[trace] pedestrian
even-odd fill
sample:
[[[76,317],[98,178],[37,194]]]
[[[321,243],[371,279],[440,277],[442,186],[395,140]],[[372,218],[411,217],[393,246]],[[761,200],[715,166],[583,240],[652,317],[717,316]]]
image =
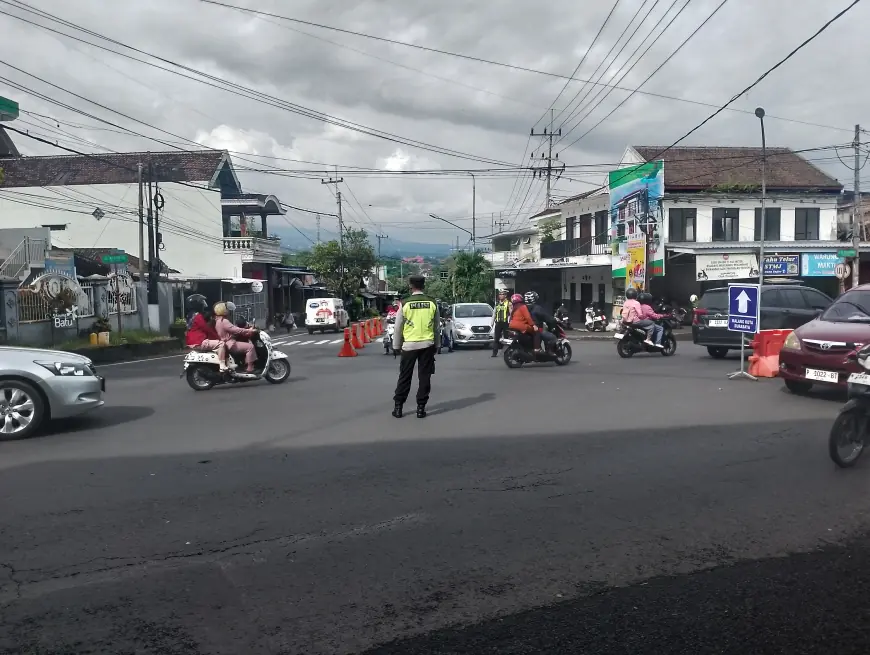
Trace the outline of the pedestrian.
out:
[[[294,315],[291,311],[287,311],[284,316],[284,325],[287,333],[291,333],[291,330],[296,328],[295,318]]]
[[[437,302],[424,294],[425,277],[416,275],[409,278],[411,294],[401,305],[397,313],[393,338],[393,347],[396,353],[401,353],[399,375],[394,397],[393,416],[400,419],[403,415],[403,406],[409,396],[415,364],[417,367],[418,381],[416,417],[426,418],[426,405],[429,399],[431,387],[431,377],[434,372],[436,351],[441,337],[441,330]]]
[[[508,298],[508,292],[503,289],[498,291],[498,298],[493,316],[493,326],[494,336],[492,358],[498,357],[498,353],[501,348],[501,338],[507,328],[511,309],[511,304]]]

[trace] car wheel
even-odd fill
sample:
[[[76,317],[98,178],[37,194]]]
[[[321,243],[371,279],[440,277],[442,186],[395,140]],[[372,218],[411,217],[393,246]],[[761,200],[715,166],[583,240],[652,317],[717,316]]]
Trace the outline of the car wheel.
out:
[[[39,427],[46,415],[46,406],[38,391],[29,383],[17,380],[1,380],[0,385],[0,439],[22,439],[31,436]]]
[[[786,387],[791,393],[796,394],[803,394],[808,392],[812,387],[812,383],[790,380],[786,379],[784,382]]]
[[[722,347],[709,347],[707,348],[709,356],[715,359],[724,359],[727,355],[730,349]]]
[[[308,331],[309,335],[313,335],[314,333],[314,329],[312,328],[308,328]]]

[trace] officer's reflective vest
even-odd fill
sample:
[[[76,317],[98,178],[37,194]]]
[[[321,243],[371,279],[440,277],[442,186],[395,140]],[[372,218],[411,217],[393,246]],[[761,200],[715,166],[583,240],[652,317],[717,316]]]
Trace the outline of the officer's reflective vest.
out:
[[[421,294],[417,294],[407,297],[402,305],[403,331],[403,341],[410,342],[435,341],[435,321],[438,314],[436,303],[433,299]]]
[[[505,300],[496,304],[495,313],[495,318],[496,322],[507,322],[509,318],[511,305],[508,300]]]

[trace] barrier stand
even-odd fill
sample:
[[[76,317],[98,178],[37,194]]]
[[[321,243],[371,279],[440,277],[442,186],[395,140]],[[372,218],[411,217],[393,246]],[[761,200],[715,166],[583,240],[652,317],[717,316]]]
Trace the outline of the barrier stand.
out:
[[[367,320],[361,323],[360,322],[361,339],[363,343],[368,344],[372,342],[370,334],[370,322]]]
[[[354,349],[359,350],[364,348],[364,343],[360,340],[359,335],[359,323],[353,323],[351,327],[351,344]]]
[[[350,328],[344,328],[344,342],[337,357],[354,357],[358,356],[351,344]]]

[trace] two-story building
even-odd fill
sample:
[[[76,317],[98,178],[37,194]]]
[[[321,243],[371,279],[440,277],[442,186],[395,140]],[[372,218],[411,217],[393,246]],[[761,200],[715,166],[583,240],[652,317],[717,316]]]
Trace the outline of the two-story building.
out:
[[[664,190],[655,213],[661,223],[654,231],[664,244],[663,276],[650,278],[650,289],[653,294],[687,305],[689,297],[710,287],[727,285],[729,281],[757,279],[759,270],[758,254],[761,243],[761,203],[762,149],[754,147],[675,147],[663,153]],[[836,295],[839,286],[833,271],[838,260],[837,206],[843,185],[789,148],[767,148],[764,276],[798,278],[831,295]],[[623,156],[621,168],[653,160],[665,147],[630,146]],[[613,277],[617,295],[624,290],[624,277]]]

